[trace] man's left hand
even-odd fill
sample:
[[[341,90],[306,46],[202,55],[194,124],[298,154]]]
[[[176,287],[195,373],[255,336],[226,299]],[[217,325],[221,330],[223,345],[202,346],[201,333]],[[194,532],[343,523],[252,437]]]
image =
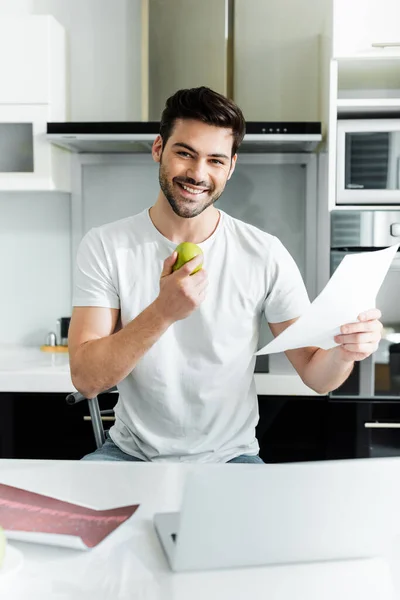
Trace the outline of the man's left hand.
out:
[[[379,319],[381,318],[381,311],[375,308],[366,311],[358,316],[358,322],[343,325],[340,329],[341,333],[333,338],[340,345],[335,348],[340,354],[341,360],[350,362],[363,360],[377,350],[380,340],[383,326]]]

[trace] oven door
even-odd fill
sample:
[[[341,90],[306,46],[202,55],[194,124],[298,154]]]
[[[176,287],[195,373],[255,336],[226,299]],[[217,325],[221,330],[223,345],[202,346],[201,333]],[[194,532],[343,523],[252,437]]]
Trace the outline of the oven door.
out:
[[[356,362],[352,373],[340,388],[330,393],[331,398],[357,400],[400,400],[400,251],[395,257],[377,296],[376,305],[382,312],[381,320],[384,326],[382,337],[378,350],[370,357],[360,362]],[[354,251],[331,250],[331,275],[345,255]]]
[[[337,132],[337,204],[363,205],[400,204],[400,119],[361,119],[359,120],[339,120]]]

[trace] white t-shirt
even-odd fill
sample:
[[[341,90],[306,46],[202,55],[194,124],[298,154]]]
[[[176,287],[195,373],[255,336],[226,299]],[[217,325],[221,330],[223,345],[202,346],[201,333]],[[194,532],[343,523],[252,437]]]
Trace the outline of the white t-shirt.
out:
[[[259,418],[254,376],[255,352],[258,346],[260,324],[264,314],[269,322],[282,322],[299,316],[310,303],[298,268],[289,253],[277,238],[220,211],[220,220],[214,233],[204,242],[199,244],[204,254],[204,266],[208,274],[209,284],[205,300],[190,316],[171,325],[159,339],[139,361],[130,374],[118,384],[119,399],[115,409],[116,422],[110,430],[111,438],[120,449],[129,454],[150,461],[179,460],[185,462],[225,462],[241,454],[257,454],[259,449],[254,430]],[[84,236],[78,251],[73,305],[106,307],[120,309],[121,321],[124,327],[157,298],[163,262],[177,246],[155,229],[147,209],[137,215],[92,229]]]

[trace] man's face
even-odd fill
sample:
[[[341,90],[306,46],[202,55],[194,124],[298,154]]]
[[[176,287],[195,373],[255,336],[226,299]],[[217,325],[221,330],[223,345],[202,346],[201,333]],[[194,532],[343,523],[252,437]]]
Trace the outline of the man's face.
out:
[[[232,130],[213,126],[194,120],[177,119],[172,134],[163,149],[160,135],[153,144],[153,158],[160,163],[159,178],[161,190],[175,213],[179,216],[185,218],[191,218],[200,214],[220,197],[228,180],[233,172],[237,156],[231,157],[233,139]]]

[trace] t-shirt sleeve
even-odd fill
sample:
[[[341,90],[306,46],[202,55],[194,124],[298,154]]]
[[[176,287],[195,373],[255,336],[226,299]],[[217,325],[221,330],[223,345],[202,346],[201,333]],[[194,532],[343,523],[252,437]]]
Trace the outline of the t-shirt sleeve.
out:
[[[82,239],[78,249],[75,267],[75,280],[72,305],[75,306],[91,306],[120,309],[120,305],[119,296],[113,282],[110,267],[100,235],[96,229],[91,229]]]
[[[274,323],[286,321],[300,316],[309,305],[310,302],[307,291],[300,272],[294,260],[291,255],[278,238],[274,238],[271,247],[271,254],[268,263],[269,267],[267,275],[268,279],[268,292],[264,304],[264,313],[268,322]]]

